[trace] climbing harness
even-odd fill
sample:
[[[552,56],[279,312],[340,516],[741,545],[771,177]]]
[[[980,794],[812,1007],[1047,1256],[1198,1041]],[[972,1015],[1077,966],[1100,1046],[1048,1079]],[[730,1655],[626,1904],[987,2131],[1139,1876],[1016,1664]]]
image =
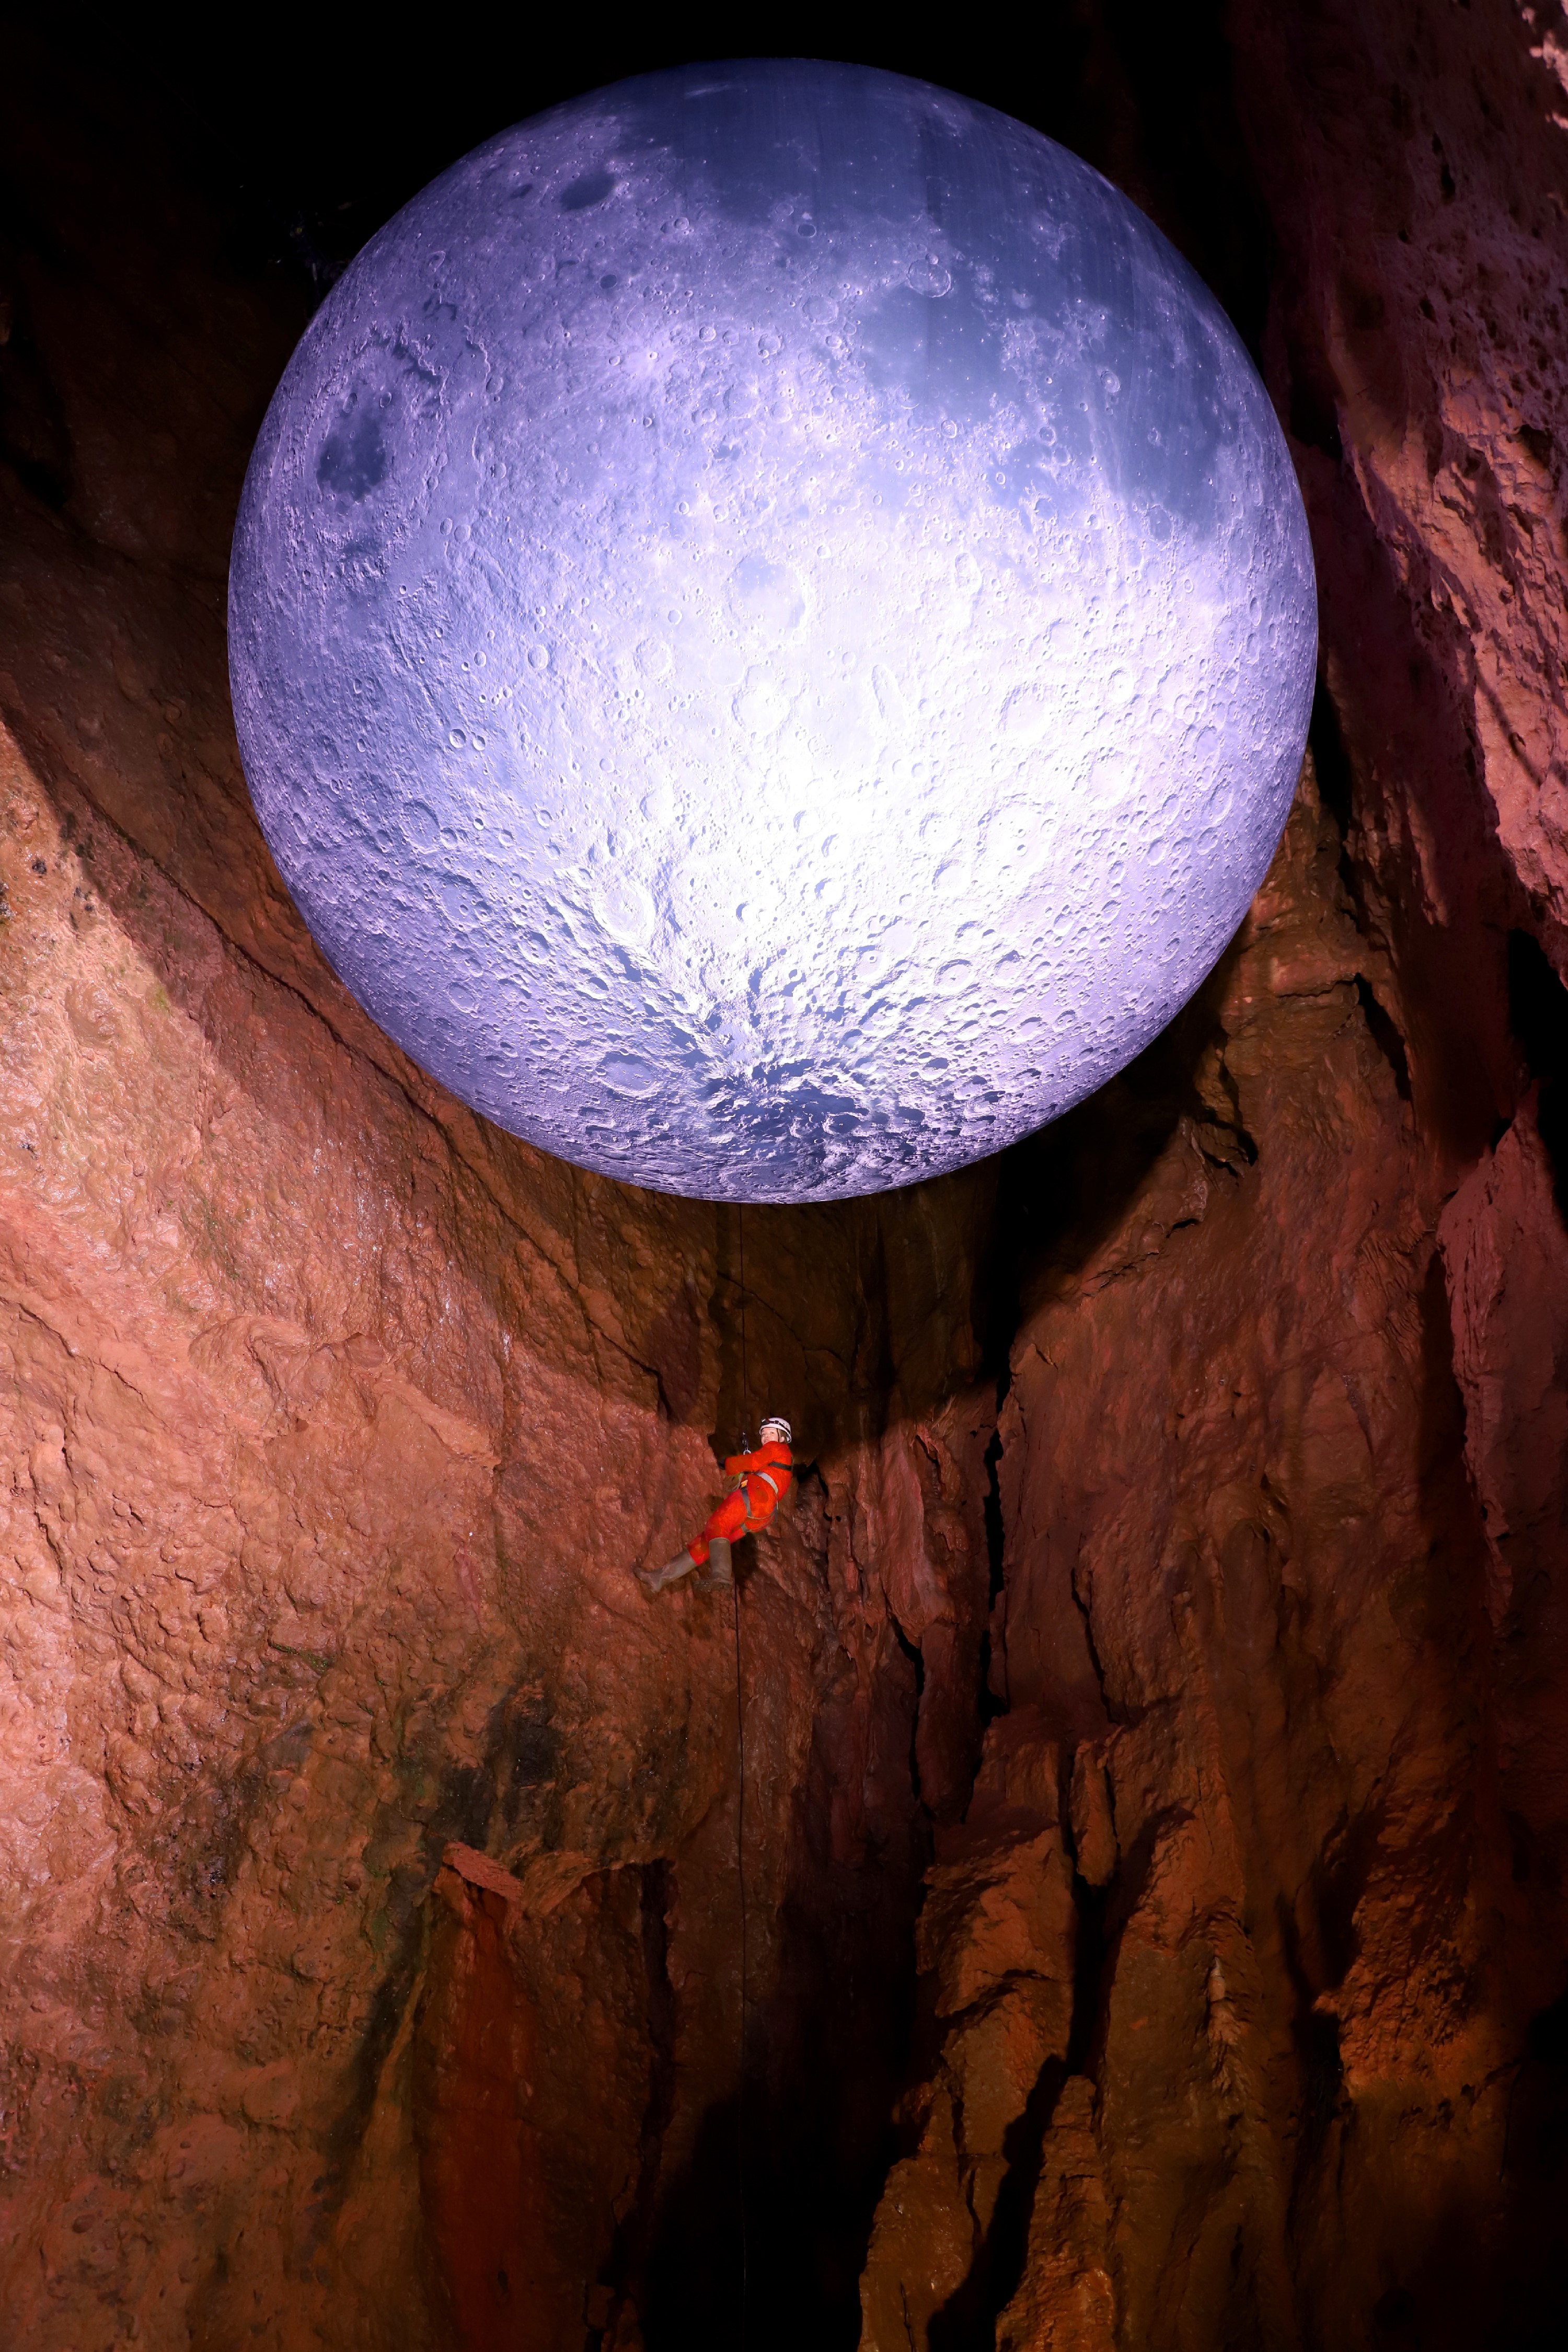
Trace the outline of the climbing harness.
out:
[[[740,2058],[737,2106],[737,2179],[740,2228],[741,2277],[739,2343],[743,2352],[747,2338],[748,2254],[745,2162],[746,2147],[746,2082],[748,2046],[748,1988],[747,1908],[744,1856],[745,1771],[743,1694],[739,1580],[731,1587],[736,1700],[738,1774],[737,1834],[737,1865],[740,1929]],[[751,1452],[749,1426],[749,1370],[747,1360],[744,1241],[744,1203],[738,1205],[742,1375],[742,1452]]]

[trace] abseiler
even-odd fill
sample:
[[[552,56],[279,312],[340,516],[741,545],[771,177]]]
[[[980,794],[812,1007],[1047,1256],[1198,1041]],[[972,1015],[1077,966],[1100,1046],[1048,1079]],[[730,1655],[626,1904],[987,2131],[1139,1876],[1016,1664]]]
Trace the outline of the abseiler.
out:
[[[658,1190],[746,1202],[831,1199],[929,1177],[997,1149],[1062,1112],[1132,1057],[1194,991],[1233,934],[1276,846],[1300,764],[1316,660],[1315,594],[1305,514],[1282,435],[1247,352],[1211,294],[1149,221],[1096,172],[1030,128],[946,91],[868,68],[755,60],[660,72],[593,93],[506,131],[437,178],[371,240],[312,319],[271,404],[247,476],[230,570],[231,679],[243,761],[267,839],[312,932],[343,982],[400,1045],[472,1107],[554,1155]]]

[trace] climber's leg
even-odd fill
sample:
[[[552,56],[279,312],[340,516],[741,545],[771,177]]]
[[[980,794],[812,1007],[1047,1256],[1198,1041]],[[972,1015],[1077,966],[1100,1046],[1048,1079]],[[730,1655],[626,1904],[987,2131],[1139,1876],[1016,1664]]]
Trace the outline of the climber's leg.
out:
[[[726,1496],[708,1519],[702,1530],[688,1548],[659,1570],[637,1571],[645,1589],[653,1594],[686,1578],[709,1562],[712,1544],[723,1543],[725,1567],[728,1570],[728,1544],[743,1531],[747,1518],[744,1493],[737,1492]],[[711,1581],[729,1581],[728,1575]]]
[[[708,1572],[700,1580],[699,1589],[706,1591],[729,1587],[733,1585],[731,1539],[714,1535],[709,1541]]]
[[[693,1556],[700,1565],[708,1560],[710,1545],[720,1540],[729,1546],[744,1532],[747,1520],[746,1498],[742,1491],[738,1490],[724,1497],[706,1522],[700,1537],[691,1547]]]
[[[700,1539],[709,1568],[699,1589],[712,1590],[732,1586],[731,1544],[749,1529],[747,1498],[743,1486],[727,1496],[707,1522]]]
[[[699,1564],[694,1559],[690,1550],[687,1549],[659,1569],[646,1569],[636,1571],[639,1581],[647,1592],[653,1595],[695,1573]]]

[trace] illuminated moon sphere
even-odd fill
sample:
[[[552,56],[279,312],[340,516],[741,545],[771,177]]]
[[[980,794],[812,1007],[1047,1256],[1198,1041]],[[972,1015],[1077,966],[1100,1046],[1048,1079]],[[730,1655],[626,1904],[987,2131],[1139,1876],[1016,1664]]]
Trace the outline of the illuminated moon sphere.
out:
[[[567,103],[494,138],[433,183],[371,240],[311,321],[267,415],[243,495],[231,574],[232,679],[243,757],[267,839],[314,936],[352,992],[407,1052],[478,1111],[568,1161],[668,1192],[742,1201],[823,1200],[950,1171],[1040,1126],[1123,1066],[1191,995],[1233,934],[1277,845],[1302,753],[1315,660],[1315,598],[1305,515],[1263,385],[1215,300],[1149,222],[1098,173],[1031,129],[934,87],[847,65],[754,61],[656,73]]]

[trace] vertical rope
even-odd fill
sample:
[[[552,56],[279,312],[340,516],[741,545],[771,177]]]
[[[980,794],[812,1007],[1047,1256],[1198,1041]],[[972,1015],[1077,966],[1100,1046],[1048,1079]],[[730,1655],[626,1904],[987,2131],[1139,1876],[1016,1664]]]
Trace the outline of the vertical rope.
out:
[[[735,1671],[738,1775],[737,1853],[740,1927],[740,2061],[737,2108],[737,2179],[740,2225],[741,2291],[739,2338],[742,2352],[747,2342],[748,2239],[745,2161],[746,2150],[746,2084],[748,2048],[748,1924],[744,1854],[745,1770],[743,1688],[740,1612],[740,1586],[738,1577],[732,1588],[732,1618]],[[742,1448],[749,1451],[749,1368],[747,1356],[744,1244],[744,1203],[739,1204],[740,1311],[742,1358]]]
[[[739,2340],[742,2352],[747,2342],[748,2247],[746,2181],[746,2084],[748,2045],[748,1927],[744,1858],[744,1802],[745,1799],[744,1730],[740,1616],[740,1590],[738,1580],[731,1591],[735,1658],[738,1755],[739,1759],[737,1860],[740,1899],[741,1990],[739,2090],[737,2106],[737,2178],[740,2223],[741,2294]]]

